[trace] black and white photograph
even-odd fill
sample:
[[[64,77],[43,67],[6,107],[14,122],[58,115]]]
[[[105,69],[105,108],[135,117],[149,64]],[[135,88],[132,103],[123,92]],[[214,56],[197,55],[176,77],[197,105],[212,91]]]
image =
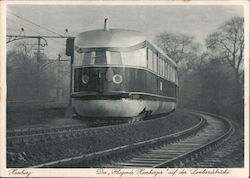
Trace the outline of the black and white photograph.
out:
[[[79,1],[75,2],[63,1],[2,1],[1,6],[1,82],[1,164],[0,177],[7,177],[161,177],[249,177],[249,110],[249,1],[216,1],[175,1],[134,1]]]

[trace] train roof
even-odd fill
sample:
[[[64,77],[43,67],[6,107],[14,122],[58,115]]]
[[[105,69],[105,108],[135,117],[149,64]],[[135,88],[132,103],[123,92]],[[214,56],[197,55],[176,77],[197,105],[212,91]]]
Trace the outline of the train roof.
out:
[[[107,30],[103,29],[98,29],[100,30],[95,30],[83,32],[79,34],[76,38],[76,43],[75,45],[79,48],[90,48],[111,47],[130,47],[140,43],[146,40],[146,39],[142,34],[141,32],[132,30],[118,29],[111,29]]]
[[[146,39],[144,35],[141,32],[133,30],[121,29],[108,29],[110,30],[103,29],[99,29],[97,30],[93,30],[80,33],[76,38],[75,45],[78,48],[124,48],[133,46],[137,45],[146,41],[162,55],[169,60],[172,64],[176,66],[176,63],[169,57],[158,47],[154,44]]]

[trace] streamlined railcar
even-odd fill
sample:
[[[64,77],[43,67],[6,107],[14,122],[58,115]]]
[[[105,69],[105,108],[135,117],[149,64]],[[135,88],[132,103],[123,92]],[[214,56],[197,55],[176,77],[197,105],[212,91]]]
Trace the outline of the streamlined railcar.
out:
[[[171,59],[161,50],[156,46],[145,38],[142,33],[137,31],[124,29],[111,29],[108,27],[107,20],[105,20],[104,29],[93,30],[80,33],[74,40],[74,54],[73,73],[72,105],[77,115],[85,117],[113,117],[120,118],[135,117],[145,113],[153,115],[158,114],[168,113],[175,110],[177,104],[178,84],[177,72],[176,67],[176,63]]]

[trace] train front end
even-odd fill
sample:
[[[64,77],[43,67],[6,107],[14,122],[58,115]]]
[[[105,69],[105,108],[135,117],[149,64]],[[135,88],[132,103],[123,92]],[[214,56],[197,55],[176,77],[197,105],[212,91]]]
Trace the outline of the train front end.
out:
[[[74,70],[74,80],[72,97],[73,99],[73,107],[78,115],[90,117],[131,117],[136,116],[143,110],[143,106],[141,105],[139,100],[134,100],[129,98],[128,85],[132,86],[136,84],[129,71],[126,70],[122,61],[122,55],[126,53],[128,55],[137,55],[137,62],[140,62],[140,55],[144,55],[140,51],[140,46],[136,47],[135,45],[139,44],[145,40],[139,32],[119,29],[109,29],[106,25],[104,29],[84,32],[78,35],[75,41]],[[131,47],[137,48],[136,50],[130,49]],[[128,56],[126,57],[133,60],[135,59]]]
[[[73,79],[72,98],[72,105],[76,113],[77,114],[84,117],[119,117],[124,118],[137,116],[144,112],[148,112],[154,114],[165,112],[166,113],[175,109],[176,105],[176,98],[172,97],[165,97],[159,96],[159,91],[158,87],[162,86],[164,82],[159,83],[160,81],[159,77],[151,71],[147,69],[147,57],[148,53],[147,42],[145,38],[140,32],[131,30],[119,29],[109,29],[106,23],[105,24],[104,29],[82,32],[76,37],[74,47]],[[174,87],[168,89],[168,93],[175,91]],[[166,86],[171,84],[167,80]]]

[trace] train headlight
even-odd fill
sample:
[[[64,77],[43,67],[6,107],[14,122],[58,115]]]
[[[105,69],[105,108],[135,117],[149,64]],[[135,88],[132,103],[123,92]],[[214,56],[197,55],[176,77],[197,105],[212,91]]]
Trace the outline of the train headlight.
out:
[[[89,76],[85,74],[86,75],[82,75],[82,79],[81,79],[84,84],[87,84],[89,81]]]
[[[115,74],[113,77],[113,82],[116,84],[120,84],[123,80],[122,76],[118,74]]]

